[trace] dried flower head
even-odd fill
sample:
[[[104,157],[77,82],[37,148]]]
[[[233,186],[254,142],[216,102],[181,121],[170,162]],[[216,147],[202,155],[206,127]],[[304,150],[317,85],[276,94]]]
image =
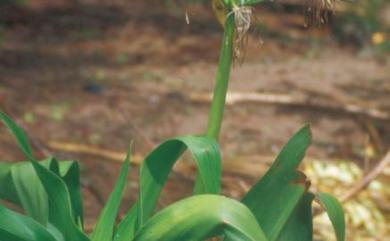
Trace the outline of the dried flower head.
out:
[[[253,11],[252,7],[234,5],[232,11],[227,15],[229,16],[230,14],[234,14],[235,20],[235,29],[234,46],[234,50],[233,52],[234,56],[234,61],[240,64],[243,60],[245,55],[245,50],[247,45],[248,39],[247,33],[250,28],[252,21],[252,15]]]
[[[331,19],[333,15],[334,11],[335,5],[336,0],[306,0],[308,1],[307,6],[305,10],[305,25],[308,26],[319,26],[323,24],[328,23]]]

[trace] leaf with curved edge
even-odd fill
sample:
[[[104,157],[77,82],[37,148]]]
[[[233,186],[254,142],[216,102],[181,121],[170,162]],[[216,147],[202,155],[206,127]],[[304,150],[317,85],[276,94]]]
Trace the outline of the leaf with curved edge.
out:
[[[133,206],[123,219],[119,224],[117,227],[117,229],[113,240],[116,241],[124,241],[133,240],[134,237],[136,232],[136,228],[138,213],[138,207],[137,205],[133,205]]]
[[[6,200],[13,203],[18,204],[20,203],[15,186],[14,185],[12,180],[11,169],[11,168],[13,164],[9,163],[0,163],[0,199]]]
[[[317,194],[317,196],[316,200],[320,202],[320,203],[324,208],[332,224],[335,231],[337,241],[344,241],[345,239],[345,217],[343,209],[341,205],[336,198],[326,193],[321,192]]]
[[[301,198],[304,194],[307,187],[305,176],[295,170],[302,160],[311,141],[310,126],[305,126],[294,135],[284,147],[268,171],[252,189],[247,193],[242,202],[247,205],[254,214],[269,240],[274,241],[276,239]]]
[[[75,161],[59,161],[55,158],[51,158],[51,164],[52,168],[49,168],[52,172],[63,180],[67,187],[69,192],[74,219],[80,228],[83,228],[83,206],[81,194],[80,171],[79,164]]]
[[[44,225],[47,223],[48,215],[48,204],[47,195],[35,170],[30,162],[20,162],[18,163],[0,163],[0,199],[6,200],[22,207],[26,212],[29,215],[37,221]],[[79,220],[82,215],[82,206],[80,188],[79,173],[78,164],[75,162],[67,161],[63,161],[59,164],[53,159],[49,159],[39,162],[39,163],[53,171],[59,168],[70,191],[74,212],[76,217],[75,220]]]
[[[0,240],[3,241],[59,241],[54,238],[54,236],[41,225],[33,220],[32,218],[22,215],[12,211],[1,205],[0,206]]]
[[[26,213],[40,223],[46,226],[48,219],[48,200],[46,192],[43,187],[39,178],[30,162],[15,163],[11,168],[12,184],[14,185],[15,189],[19,201],[19,203]],[[52,161],[50,160],[41,164],[47,168],[51,165]]]
[[[54,173],[36,162],[32,162],[33,165],[46,191],[49,198],[49,222],[55,226],[64,236],[65,241],[89,241],[88,237],[80,231],[74,221],[73,211],[72,210],[70,196],[66,185],[63,180]]]
[[[75,221],[81,227],[83,227],[83,206],[81,190],[80,175],[80,167],[77,161],[59,161],[60,176],[67,186],[70,196],[72,209]]]
[[[16,138],[18,142],[18,143],[26,157],[30,160],[34,160],[33,156],[31,146],[30,146],[26,135],[23,129],[16,124],[9,116],[4,113],[0,111],[0,119],[8,128],[11,132]]]
[[[21,205],[25,211],[35,219],[43,224],[46,224],[48,213],[48,203],[46,193],[30,162],[22,162],[15,164],[10,164],[0,163],[0,198]],[[80,179],[78,163],[70,161],[62,161],[60,165],[53,157],[52,159],[40,162],[62,178],[66,184],[69,190],[76,222],[80,222],[80,226],[82,226],[83,213],[80,186]],[[32,161],[36,161],[32,154],[32,150],[27,137],[23,129],[16,124],[11,118],[2,112],[0,112],[0,120],[7,126],[11,133],[15,136],[18,143],[28,160]]]
[[[99,219],[91,236],[91,241],[105,241],[113,239],[114,230],[114,226],[117,215],[121,202],[123,194],[124,189],[126,184],[129,170],[129,164],[131,152],[130,147],[123,165],[118,179],[113,192],[111,193],[109,198],[103,210],[100,215]]]
[[[312,205],[314,197],[313,193],[305,193],[301,199],[286,223],[278,237],[276,241],[312,241],[313,239]]]
[[[118,225],[118,230],[115,236],[115,241],[122,241],[131,240],[137,231],[150,216],[154,210],[160,193],[168,178],[174,164],[188,147],[198,167],[198,173],[195,188],[196,186],[195,194],[209,193],[216,194],[220,192],[221,164],[221,158],[218,145],[213,139],[202,136],[185,136],[165,141],[150,153],[146,158],[141,167],[140,176],[140,191],[139,200],[128,213],[122,222]]]
[[[268,241],[253,215],[247,207],[239,202],[219,195],[204,194],[202,195],[196,195],[173,204],[162,210],[146,222],[133,241],[181,241],[185,240],[200,241],[208,238],[225,234],[235,241]]]
[[[25,211],[35,219],[45,225],[47,221],[47,198],[38,178],[37,178],[34,170],[30,164],[20,163],[12,165],[8,165],[7,172],[3,171],[0,174],[1,175],[0,180],[1,182],[0,187],[7,186],[5,190],[1,192],[1,198],[21,204]],[[24,130],[17,125],[9,116],[2,112],[0,112],[0,120],[7,126],[10,131],[16,138],[18,144],[27,158],[30,160],[35,160],[32,154],[32,150]]]
[[[6,200],[22,207],[25,211],[28,214],[34,219],[42,224],[46,225],[48,213],[48,205],[46,193],[30,162],[10,163],[0,163],[0,199]],[[54,168],[51,160],[47,160],[40,162],[47,168]]]
[[[158,197],[171,171],[174,164],[187,147],[191,152],[197,165],[199,174],[196,181],[198,189],[197,188],[197,193],[211,193],[215,194],[220,192],[221,164],[221,159],[218,144],[212,139],[202,136],[185,136],[166,141],[147,156],[141,167],[140,182],[140,198],[139,203],[141,223],[151,215],[155,208]],[[147,203],[143,201],[147,199]]]

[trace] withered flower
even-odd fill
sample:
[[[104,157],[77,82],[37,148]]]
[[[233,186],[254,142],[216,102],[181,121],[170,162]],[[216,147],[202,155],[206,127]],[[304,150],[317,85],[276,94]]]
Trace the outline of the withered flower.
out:
[[[306,6],[305,7],[305,26],[309,27],[314,26],[319,26],[326,23],[330,22],[334,12],[336,0],[306,0],[307,2]]]
[[[234,14],[235,20],[235,27],[234,48],[233,55],[235,63],[241,64],[243,61],[245,57],[245,53],[248,40],[248,36],[247,34],[251,26],[252,20],[252,15],[253,11],[252,7],[240,6],[233,6],[233,10],[230,14]]]

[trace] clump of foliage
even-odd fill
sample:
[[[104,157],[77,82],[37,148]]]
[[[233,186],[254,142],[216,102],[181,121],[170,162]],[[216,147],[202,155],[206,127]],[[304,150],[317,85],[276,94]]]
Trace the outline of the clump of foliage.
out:
[[[0,0],[0,8],[1,6],[10,5],[23,5],[27,3],[29,1],[25,0]]]
[[[215,237],[219,237],[226,241],[313,241],[312,205],[314,200],[320,203],[326,210],[334,227],[337,241],[345,241],[345,222],[342,208],[335,198],[325,193],[313,193],[309,190],[310,182],[303,173],[297,170],[311,141],[311,134],[309,126],[305,126],[294,135],[284,147],[269,170],[249,191],[240,202],[220,195],[222,170],[221,165],[221,156],[217,142],[223,117],[224,105],[235,46],[244,32],[239,28],[248,27],[245,22],[248,12],[247,7],[260,3],[262,0],[245,0],[239,1],[221,0],[217,13],[225,12],[224,32],[213,100],[210,113],[207,132],[203,135],[177,137],[164,142],[152,151],[145,159],[140,168],[138,199],[120,222],[116,223],[117,216],[130,166],[130,149],[119,174],[117,182],[104,207],[92,232],[88,234],[84,230],[79,165],[74,161],[59,161],[53,157],[40,161],[36,160],[24,131],[7,115],[0,112],[0,120],[6,125],[16,138],[27,160],[16,164],[0,163],[0,198],[20,206],[26,212],[22,215],[0,204],[0,241],[171,241],[200,241]],[[198,169],[192,197],[181,200],[155,213],[157,200],[175,163],[185,151],[190,151]]]
[[[363,0],[358,2],[358,4],[348,4],[344,6],[345,11],[335,16],[335,20],[332,25],[332,31],[338,40],[343,43],[354,44],[358,46],[371,45],[390,51],[390,40],[386,38],[386,32],[389,33],[390,29],[384,23],[382,11],[387,7],[388,2],[384,0]]]
[[[1,21],[0,24],[0,48],[2,46],[4,37],[4,32],[3,27]]]

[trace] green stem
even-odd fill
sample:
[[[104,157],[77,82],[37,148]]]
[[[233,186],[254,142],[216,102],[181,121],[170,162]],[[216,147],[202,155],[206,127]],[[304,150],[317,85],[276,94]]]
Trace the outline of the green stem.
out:
[[[254,6],[263,2],[265,2],[265,0],[224,0],[225,5],[231,7],[233,4],[237,6]]]
[[[228,88],[228,84],[230,76],[233,54],[234,24],[234,14],[231,14],[226,21],[224,30],[224,34],[222,44],[215,85],[214,90],[213,98],[209,115],[207,134],[207,136],[218,140],[223,118],[226,96]]]

